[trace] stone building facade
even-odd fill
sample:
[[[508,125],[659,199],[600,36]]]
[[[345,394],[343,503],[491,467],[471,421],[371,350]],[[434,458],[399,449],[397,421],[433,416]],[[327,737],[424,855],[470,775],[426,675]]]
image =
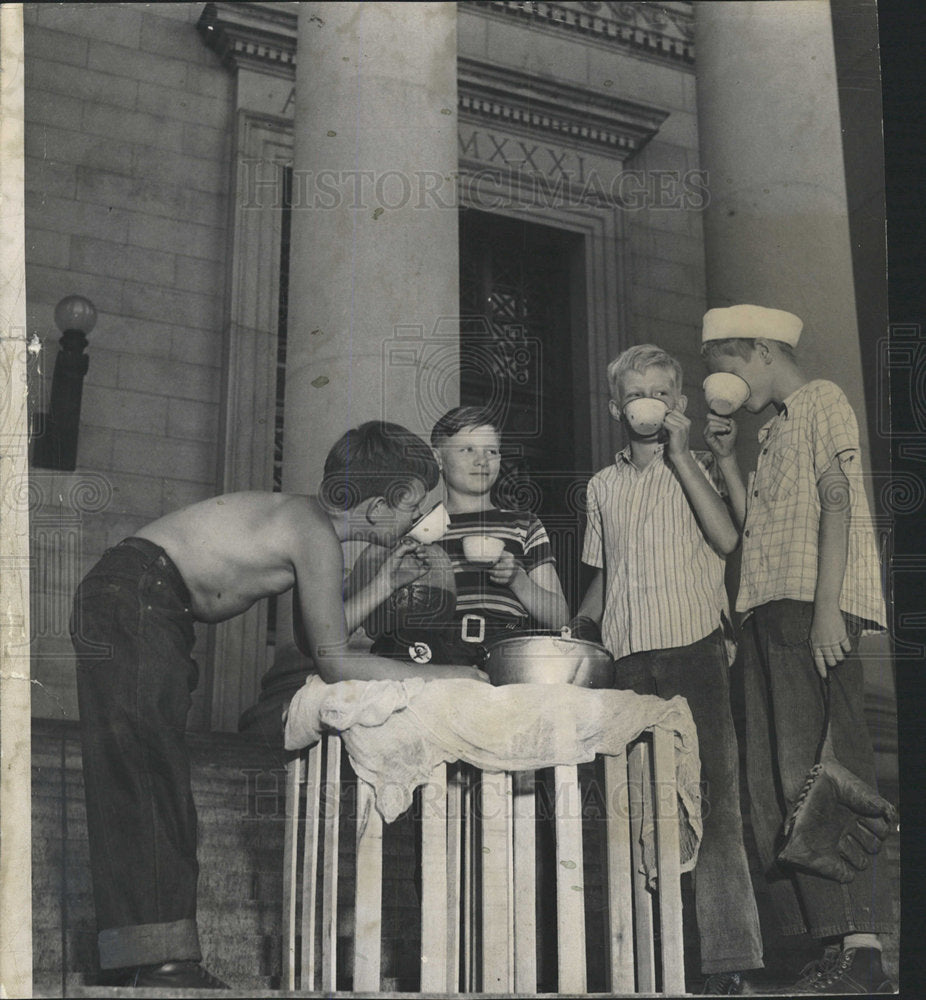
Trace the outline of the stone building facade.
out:
[[[681,359],[694,422],[703,414],[698,328],[705,308],[747,300],[794,310],[806,318],[808,367],[845,385],[872,453],[876,526],[889,553],[890,512],[882,503],[887,472],[876,360],[885,322],[878,184],[864,119],[839,110],[858,70],[861,37],[844,4],[596,3],[466,0],[457,4],[305,4],[282,3],[25,4],[27,332],[43,345],[30,359],[30,408],[35,416],[46,410],[58,337],[52,313],[64,295],[86,295],[99,313],[88,344],[76,470],[31,469],[33,716],[66,723],[44,756],[63,760],[64,816],[79,799],[72,723],[77,715],[68,619],[74,586],[105,548],[170,510],[230,489],[315,489],[326,450],[346,427],[382,415],[426,435],[437,414],[460,401],[497,403],[509,418],[514,494],[549,520],[572,605],[577,601],[582,481],[608,461],[622,439],[607,414],[606,362],[632,343],[655,341]],[[205,734],[232,733],[263,692],[287,692],[305,666],[287,642],[288,609],[263,603],[233,622],[198,630],[196,654],[202,672],[189,727]],[[229,891],[215,869],[208,912],[217,940],[248,878],[257,887],[235,919],[260,953],[255,987],[272,980],[276,967],[273,878],[243,855]],[[870,647],[868,713],[885,782],[896,789],[896,717],[889,649]],[[233,773],[234,739],[222,736],[214,758]],[[775,7],[775,19],[745,24],[745,9]],[[53,954],[44,967],[63,961],[62,979],[87,962]],[[71,912],[89,912],[85,873]],[[74,952],[92,951],[88,916]],[[67,830],[46,844],[53,856],[67,843]]]
[[[297,5],[284,3],[108,5],[26,4],[27,324],[45,350],[31,357],[30,406],[37,415],[46,407],[55,350],[54,306],[65,294],[87,295],[100,313],[89,343],[76,472],[32,469],[34,715],[74,719],[76,704],[67,622],[74,585],[105,547],[170,509],[232,489],[315,489],[326,448],[346,426],[383,414],[425,433],[440,411],[458,400],[503,403],[523,478],[514,485],[552,521],[569,599],[577,601],[582,481],[610,457],[621,438],[607,415],[604,367],[621,348],[653,340],[681,358],[694,417],[701,413],[697,330],[705,306],[748,297],[792,307],[807,319],[806,357],[812,371],[837,374],[874,440],[885,432],[875,360],[884,320],[877,182],[862,116],[838,108],[859,62],[857,21],[819,5],[780,4],[761,54],[750,50],[740,4],[467,3],[410,8],[398,26],[444,91],[425,94],[426,114],[413,111],[407,59],[384,31],[398,16],[398,4],[367,7],[368,36],[358,24],[326,67],[323,46],[305,61],[305,94],[297,113]],[[196,652],[203,671],[190,726],[234,732],[273,660],[274,614],[262,606],[232,623],[201,631]],[[326,125],[357,108],[346,85],[362,60],[365,72],[393,83],[364,93],[366,162],[356,162],[357,139]],[[872,447],[872,490],[886,554],[889,550],[883,448]],[[818,127],[801,132],[799,156],[776,143],[798,98]],[[330,251],[358,221],[351,262]],[[294,133],[305,141],[292,192],[284,189],[294,159]],[[351,395],[329,380],[349,355]],[[880,668],[872,672],[882,716],[890,686]],[[294,441],[281,463],[281,421]],[[279,348],[288,324],[289,366]],[[289,629],[285,606],[276,632]]]
[[[54,306],[65,294],[87,295],[100,313],[89,343],[76,472],[35,471],[35,575],[34,712],[39,717],[74,718],[75,705],[67,624],[69,596],[80,575],[106,547],[162,513],[228,488],[272,488],[279,313],[282,168],[291,165],[295,107],[296,4],[169,5],[26,5],[27,243],[29,325],[46,343],[32,374],[31,406],[44,408],[55,349]],[[555,407],[581,414],[560,452],[582,456],[561,471],[582,475],[605,463],[616,441],[607,413],[603,368],[622,346],[654,339],[679,355],[689,372],[688,395],[698,397],[697,329],[706,302],[701,214],[706,192],[698,161],[692,8],[687,2],[660,5],[464,3],[455,18],[458,70],[455,81],[459,182],[441,180],[433,199],[465,209],[482,224],[481,242],[502,245],[507,231],[494,220],[532,223],[541,251],[552,239],[557,273],[570,287],[558,305],[568,311],[568,336],[537,348],[532,362],[551,372],[553,351],[569,345],[573,372]],[[200,634],[197,655],[203,669],[192,726],[233,730],[271,656],[266,643],[265,607],[245,621]],[[395,215],[408,192],[383,170],[359,196]],[[306,489],[317,483],[318,460],[343,427],[318,425]],[[427,211],[428,177],[422,172],[412,179]],[[456,402],[451,391],[430,407]],[[546,427],[556,411],[547,401]]]
[[[56,348],[53,307],[65,294],[87,295],[100,314],[89,343],[76,472],[32,469],[34,716],[73,720],[77,711],[67,621],[75,582],[107,546],[169,510],[229,489],[315,489],[327,447],[347,426],[381,415],[426,434],[438,414],[461,399],[498,405],[515,458],[514,494],[550,521],[568,598],[578,602],[582,483],[621,443],[607,410],[606,363],[632,342],[655,341],[681,359],[694,421],[703,413],[697,329],[706,306],[756,298],[801,312],[807,324],[805,356],[811,371],[837,375],[874,441],[885,432],[875,360],[884,327],[883,236],[876,224],[880,195],[864,113],[840,107],[866,52],[857,17],[843,5],[779,4],[763,28],[748,6],[719,3],[472,3],[366,6],[361,19],[343,4],[307,14],[300,42],[295,3],[25,4],[28,327],[45,344],[30,369],[30,407],[45,410]],[[234,732],[276,658],[278,672],[305,669],[288,644],[288,601],[276,613],[262,605],[233,622],[199,631],[196,655],[202,670],[190,727]],[[874,446],[872,493],[886,554],[889,550],[883,449]],[[880,651],[870,677],[882,723],[893,687]],[[774,137],[794,129],[792,154]],[[794,105],[813,127],[794,126]]]

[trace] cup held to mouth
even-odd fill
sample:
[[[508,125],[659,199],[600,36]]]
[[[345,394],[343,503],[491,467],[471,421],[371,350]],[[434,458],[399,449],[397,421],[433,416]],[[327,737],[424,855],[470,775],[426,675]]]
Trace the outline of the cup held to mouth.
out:
[[[450,524],[449,515],[443,503],[440,502],[418,520],[407,533],[407,536],[422,544],[428,544],[436,542],[442,538]]]
[[[704,381],[702,386],[708,405],[712,412],[719,416],[729,416],[741,407],[750,396],[751,391],[747,382],[739,376],[729,372],[718,372],[708,376]]]
[[[638,434],[642,436],[649,436],[656,433],[663,426],[663,422],[668,410],[667,404],[661,400],[651,397],[639,397],[628,402],[623,409],[623,416],[631,428]]]

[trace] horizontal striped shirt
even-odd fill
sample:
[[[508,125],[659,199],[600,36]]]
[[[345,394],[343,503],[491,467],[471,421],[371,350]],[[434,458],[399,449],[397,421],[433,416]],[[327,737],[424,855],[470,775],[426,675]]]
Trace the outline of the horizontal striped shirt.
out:
[[[529,511],[492,509],[484,511],[450,514],[450,526],[439,543],[449,555],[454,567],[454,580],[457,592],[457,615],[471,613],[490,614],[505,618],[517,618],[526,623],[530,615],[509,587],[492,583],[487,572],[466,561],[463,551],[463,539],[468,535],[481,534],[501,538],[507,550],[513,553],[516,560],[527,573],[542,565],[555,562],[548,536],[540,520]]]
[[[757,469],[748,476],[746,521],[744,526],[741,578],[736,610],[746,611],[774,600],[785,599],[813,602],[818,572],[818,537],[822,509],[816,483],[837,459],[849,483],[851,508],[847,562],[840,600],[841,610],[870,624],[864,632],[878,631],[887,622],[874,530],[862,478],[858,429],[855,415],[842,389],[828,380],[811,380],[782,401],[785,408],[760,429]]]
[[[641,472],[631,462],[629,448],[617,454],[614,464],[596,473],[590,480],[588,494],[588,522],[583,549],[583,562],[605,571],[605,587],[602,632],[604,643],[615,658],[643,651],[689,645],[716,631],[728,609],[724,578],[725,561],[704,537],[677,474],[662,452]],[[692,453],[714,488],[721,491],[710,453]]]

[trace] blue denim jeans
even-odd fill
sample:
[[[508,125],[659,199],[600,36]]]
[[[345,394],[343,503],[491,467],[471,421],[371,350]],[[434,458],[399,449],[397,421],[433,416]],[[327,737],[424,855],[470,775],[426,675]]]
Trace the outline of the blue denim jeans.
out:
[[[781,599],[756,608],[744,625],[744,653],[747,748],[747,773],[752,819],[760,859],[766,872],[773,904],[783,935],[807,933],[819,939],[855,932],[886,932],[892,930],[892,901],[881,855],[873,856],[870,868],[857,874],[852,882],[845,884],[817,876],[781,869],[774,863],[779,834],[816,758],[824,723],[824,689],[812,658],[809,641],[813,604]],[[856,653],[858,629],[847,623],[853,652],[829,673],[831,738],[835,754],[843,765],[872,786],[876,785],[873,753],[864,714],[864,681],[862,665]]]
[[[687,699],[697,730],[701,765],[703,834],[697,863],[692,875],[703,972],[707,974],[763,967],[763,948],[757,908],[744,845],[740,805],[738,748],[730,704],[728,664],[722,629],[718,630],[691,645],[636,653],[617,661],[617,687],[667,698],[679,695]]]
[[[162,548],[133,537],[108,550],[82,581],[75,597],[71,633],[78,659],[77,682],[90,856],[101,968],[108,969],[201,958],[196,924],[197,820],[190,784],[190,764],[183,731],[199,671],[191,656],[194,639],[189,593],[179,573]]]

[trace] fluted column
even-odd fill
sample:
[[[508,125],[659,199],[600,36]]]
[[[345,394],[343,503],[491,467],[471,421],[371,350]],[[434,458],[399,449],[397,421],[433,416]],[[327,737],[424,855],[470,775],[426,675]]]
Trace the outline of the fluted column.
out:
[[[298,31],[293,199],[282,488],[287,492],[315,493],[328,449],[345,430],[371,418],[391,420],[426,435],[441,409],[456,403],[458,390],[458,227],[454,177],[456,170],[456,5],[451,3],[300,3]],[[288,596],[279,602],[277,657],[264,680],[258,714],[278,728],[279,709],[301,683],[310,664],[298,654],[291,642],[291,603]],[[256,715],[249,710],[242,724],[254,724]]]

